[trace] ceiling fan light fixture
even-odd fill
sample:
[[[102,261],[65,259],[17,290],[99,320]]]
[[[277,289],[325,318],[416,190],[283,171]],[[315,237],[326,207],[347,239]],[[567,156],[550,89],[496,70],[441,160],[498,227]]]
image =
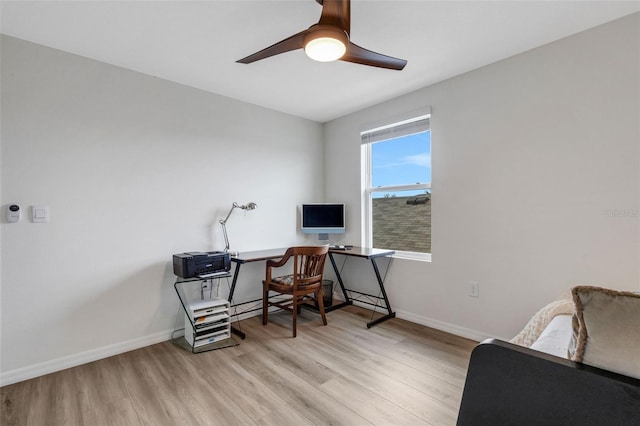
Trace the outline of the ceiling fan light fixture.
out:
[[[337,60],[343,56],[346,51],[346,47],[344,43],[337,39],[330,37],[318,37],[308,42],[305,47],[305,52],[310,59],[322,62],[329,62]]]
[[[304,50],[308,57],[314,60],[322,62],[331,62],[339,59],[345,54],[348,42],[347,34],[343,31],[333,27],[316,25],[311,27],[309,32],[304,39]]]

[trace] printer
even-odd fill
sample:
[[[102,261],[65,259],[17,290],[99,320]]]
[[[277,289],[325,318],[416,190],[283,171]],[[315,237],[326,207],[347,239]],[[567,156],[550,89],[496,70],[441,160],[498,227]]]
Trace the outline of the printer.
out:
[[[211,251],[209,252],[187,252],[173,255],[173,269],[176,276],[183,278],[188,278],[227,273],[230,269],[230,256],[229,252]]]

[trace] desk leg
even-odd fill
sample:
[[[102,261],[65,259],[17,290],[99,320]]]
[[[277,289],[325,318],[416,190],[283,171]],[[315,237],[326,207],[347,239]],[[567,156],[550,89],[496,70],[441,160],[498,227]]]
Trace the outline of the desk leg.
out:
[[[367,328],[370,328],[375,325],[382,322],[392,318],[395,318],[396,314],[391,309],[390,303],[385,290],[383,281],[378,267],[375,258],[372,258],[371,261],[378,283],[380,287],[388,314],[367,323]]]
[[[235,268],[231,286],[228,298],[231,307],[232,305],[233,297],[241,265],[240,263],[237,263]],[[246,334],[240,330],[234,327],[232,322],[231,328],[231,332],[239,336],[241,339],[245,339]]]
[[[337,278],[339,284],[345,301],[341,303],[334,305],[330,307],[325,307],[325,312],[330,312],[337,309],[354,304],[349,297],[346,290],[341,276],[339,270],[337,266],[334,257],[330,251],[328,254],[335,274]]]

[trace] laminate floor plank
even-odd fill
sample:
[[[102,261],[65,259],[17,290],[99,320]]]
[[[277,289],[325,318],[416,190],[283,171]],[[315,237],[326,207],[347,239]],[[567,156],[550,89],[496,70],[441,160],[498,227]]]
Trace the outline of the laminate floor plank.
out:
[[[277,407],[282,407],[287,405],[286,399],[280,397],[271,391],[270,387],[252,373],[243,368],[241,363],[239,363],[234,360],[229,360],[225,365],[224,372],[216,373],[211,373],[210,377],[216,385],[220,387],[250,419],[256,423],[262,422],[276,411]]]
[[[42,377],[36,378],[0,388],[0,393],[2,397],[2,406],[0,409],[0,424],[23,425],[29,425],[32,416],[37,415],[43,411],[46,400],[37,390],[36,384]],[[33,399],[31,404],[26,402]]]
[[[322,324],[318,313],[304,309],[298,320],[298,338],[291,338],[291,314],[280,312],[270,314],[268,326],[263,326],[259,316],[241,321],[239,325],[248,337],[237,346],[196,354],[187,351],[171,342],[165,342],[0,388],[1,399],[0,424],[4,426],[112,425],[116,426],[169,425],[386,425],[403,424],[454,425],[461,398],[468,360],[475,342],[395,318],[368,329],[365,324],[371,319],[371,312],[353,305],[327,314],[328,326]]]
[[[322,391],[332,397],[368,421],[374,424],[391,425],[426,425],[430,424],[400,407],[387,400],[376,393],[357,383],[344,377],[337,377],[321,386]]]
[[[256,422],[257,425],[266,426],[313,426],[314,424],[307,418],[303,416],[290,407],[283,407],[273,411]]]
[[[378,357],[390,358],[406,365],[409,367],[421,372],[430,374],[446,382],[459,386],[461,390],[466,376],[466,369],[439,359],[432,358],[425,354],[412,351],[400,342],[396,347],[377,348],[377,357],[372,358],[373,362],[379,359]]]
[[[149,348],[143,348],[117,357],[118,363],[118,369],[135,410],[141,425],[168,425],[172,423],[177,425],[196,424],[196,417],[188,410],[184,408],[189,396],[179,377],[166,378],[163,365],[158,365],[149,354]]]
[[[335,327],[328,336],[320,337],[316,340],[330,342],[334,339],[343,342],[350,342],[346,346],[348,353],[361,362],[374,364],[379,361],[381,357],[393,359],[419,371],[430,374],[444,381],[455,385],[462,389],[467,369],[458,367],[457,362],[451,363],[447,357],[442,355],[442,349],[438,350],[429,347],[426,343],[417,349],[411,344],[406,342],[406,337],[402,340],[393,340],[385,336],[376,335],[376,330],[379,326],[364,330],[352,326],[350,327]],[[406,321],[395,319],[384,323],[390,328],[394,327],[393,323]],[[466,356],[467,364],[471,348]],[[466,344],[466,339],[457,337],[462,341]],[[456,356],[452,354],[452,360]]]
[[[427,376],[431,381],[431,386],[408,386],[406,381],[407,377],[400,375],[394,375],[392,371],[380,366],[377,361],[373,361],[362,363],[353,361],[348,356],[319,345],[313,345],[315,353],[319,354],[329,368],[338,373],[340,377],[348,379],[364,388],[393,403],[397,406],[431,424],[443,424],[437,419],[446,419],[445,424],[451,424],[451,418],[455,423],[455,417],[459,408],[460,398],[450,398],[443,389],[448,389],[456,395],[461,391],[456,388],[451,388],[450,384],[439,380],[429,375],[412,370],[409,374],[413,382],[417,376]]]
[[[157,401],[164,403],[164,411],[157,416],[146,411],[144,416],[140,415],[146,404],[146,399],[140,399],[135,406],[144,424],[164,424],[166,418],[170,421],[165,424],[171,424],[171,419],[177,417],[180,424],[216,424],[221,425],[252,424],[252,420],[230,396],[228,392],[224,392],[225,385],[211,392],[204,391],[216,383],[215,377],[211,377],[212,372],[200,368],[198,360],[191,362],[181,357],[185,354],[180,354],[177,362],[158,362],[157,352],[160,357],[167,358],[165,352],[157,345],[146,348],[146,359],[153,362],[153,368],[158,371],[155,375],[156,379],[153,383],[158,395]]]
[[[287,405],[291,407],[314,424],[356,425],[369,423],[361,417],[341,403],[322,392],[317,385],[310,384],[300,378],[268,357],[261,357],[260,355],[248,354],[235,360],[269,386],[270,391],[285,401]]]
[[[77,401],[82,410],[83,424],[99,425],[104,424],[118,426],[138,425],[137,415],[129,395],[120,376],[114,373],[117,369],[116,357],[111,357],[100,361],[90,363],[65,371],[72,371],[77,375],[70,381],[78,390],[79,396]]]
[[[466,370],[469,358],[469,349],[451,345],[437,340],[431,337],[415,336],[411,336],[404,339],[397,348],[406,348],[409,352],[413,352],[424,355],[432,359],[443,361],[448,364],[452,364]]]
[[[419,371],[393,359],[385,357],[378,357],[365,363],[362,366],[391,377],[407,386],[419,391],[452,408],[457,412],[460,406],[462,389],[459,385],[443,380],[435,375],[424,371]]]

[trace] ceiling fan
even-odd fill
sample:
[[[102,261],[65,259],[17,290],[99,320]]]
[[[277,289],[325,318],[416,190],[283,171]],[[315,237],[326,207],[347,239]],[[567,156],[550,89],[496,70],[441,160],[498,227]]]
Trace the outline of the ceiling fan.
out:
[[[289,37],[262,50],[235,62],[246,64],[290,51],[303,48],[308,56],[317,61],[326,62],[339,60],[394,70],[402,70],[408,64],[406,60],[391,57],[365,49],[355,44],[350,41],[350,0],[316,0],[322,7],[320,21],[307,29]]]

